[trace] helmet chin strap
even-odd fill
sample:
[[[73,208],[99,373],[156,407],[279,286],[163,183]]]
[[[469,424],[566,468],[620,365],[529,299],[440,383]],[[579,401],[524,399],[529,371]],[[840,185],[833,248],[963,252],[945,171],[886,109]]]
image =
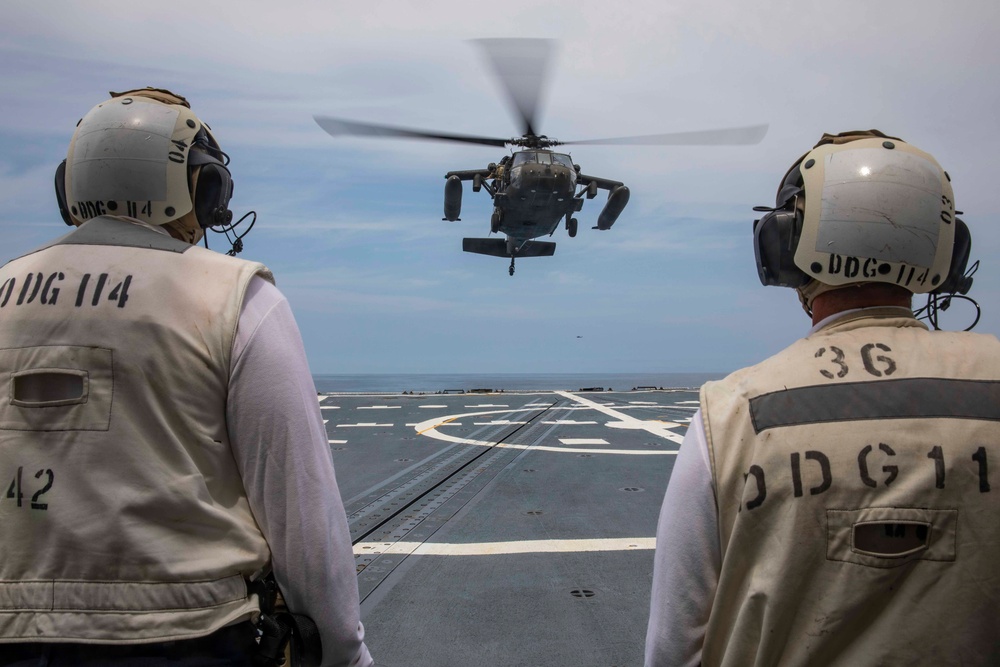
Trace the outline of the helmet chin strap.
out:
[[[821,294],[845,287],[844,285],[834,286],[822,283],[814,279],[809,281],[806,285],[796,288],[796,292],[798,296],[803,309],[809,317],[813,317],[813,310],[812,308],[815,298]]]

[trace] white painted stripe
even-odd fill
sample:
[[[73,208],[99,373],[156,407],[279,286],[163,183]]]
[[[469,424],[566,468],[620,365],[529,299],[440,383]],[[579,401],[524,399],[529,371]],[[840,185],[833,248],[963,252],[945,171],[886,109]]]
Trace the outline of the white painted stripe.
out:
[[[560,442],[567,445],[606,445],[610,444],[606,440],[598,438],[559,438]]]
[[[570,553],[655,550],[655,537],[638,537],[636,538],[615,538],[513,541],[503,542],[455,543],[425,543],[401,541],[394,543],[361,543],[354,545],[353,550],[355,555],[397,554],[401,553],[419,555],[448,556],[485,556],[539,553]]]
[[[320,406],[321,410],[331,410],[340,409],[340,406]]]
[[[363,423],[359,423],[355,424],[337,424],[336,427],[339,428],[366,427],[392,427],[393,424],[364,423]]]
[[[498,404],[479,404],[477,405],[466,405],[465,408],[503,408],[508,407],[508,405]]]
[[[700,401],[694,400],[689,400],[685,401],[681,401],[677,402],[677,405],[690,404],[700,405]]]
[[[542,424],[547,425],[595,425],[599,422],[593,421],[587,421],[565,420],[555,420],[553,421],[543,421]]]
[[[324,425],[328,423],[330,421],[326,419],[323,420]]]
[[[327,396],[319,395],[318,398],[318,402],[321,403],[329,397]]]
[[[329,444],[347,444],[348,440],[335,440],[332,439],[328,440]]]
[[[426,420],[413,427],[418,435],[423,435],[448,442],[488,447],[506,448],[522,450],[557,452],[562,454],[573,453],[649,456],[668,455],[677,455],[679,450],[635,450],[613,449],[588,449],[567,447],[538,445],[532,446],[514,443],[500,443],[491,441],[466,438],[443,433],[437,429],[441,426],[455,423],[448,420],[457,418],[491,414],[490,412],[454,415],[439,422],[440,418]],[[507,412],[498,410],[493,413]],[[528,411],[526,410],[512,410],[516,411]]]
[[[495,420],[488,422],[474,422],[474,425],[478,426],[497,425],[517,425],[524,424],[527,422],[521,421],[499,420]]]
[[[368,410],[391,409],[401,409],[402,406],[397,405],[393,406],[381,405],[375,406],[359,406],[355,409],[360,410]]]
[[[594,409],[620,420],[616,422],[609,422],[607,426],[617,428],[640,429],[680,444],[683,440],[683,437],[668,430],[668,428],[679,426],[670,422],[640,420],[626,414],[589,400],[578,395],[563,391],[557,391],[556,393],[570,400],[574,400],[588,405]]]
[[[449,406],[443,405],[419,405],[418,408],[425,409],[441,409],[446,408]]]
[[[659,405],[655,402],[635,401],[629,401],[630,406],[631,405],[635,405],[654,406]]]

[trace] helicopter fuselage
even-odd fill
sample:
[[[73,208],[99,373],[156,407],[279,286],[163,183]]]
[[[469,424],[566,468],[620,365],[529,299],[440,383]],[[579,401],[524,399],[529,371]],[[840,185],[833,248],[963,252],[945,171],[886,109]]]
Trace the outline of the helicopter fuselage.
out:
[[[581,210],[583,200],[576,197],[577,172],[569,156],[539,149],[522,151],[514,154],[497,175],[498,185],[494,198],[495,213],[499,215],[499,227],[495,230],[517,240],[526,240],[553,234],[562,219],[574,212]]]

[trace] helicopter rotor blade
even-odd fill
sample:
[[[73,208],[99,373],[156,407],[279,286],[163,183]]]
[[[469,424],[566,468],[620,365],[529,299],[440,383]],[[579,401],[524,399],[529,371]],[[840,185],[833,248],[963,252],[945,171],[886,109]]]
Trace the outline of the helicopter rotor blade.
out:
[[[384,125],[366,123],[323,116],[314,116],[314,119],[320,127],[332,136],[340,136],[344,135],[417,139],[447,141],[501,147],[505,146],[512,140],[498,138],[435,132]]]
[[[554,41],[549,39],[511,38],[493,38],[472,40],[480,46],[491,65],[519,119],[522,131],[526,135],[536,135],[536,118],[539,101],[548,72]]]
[[[751,145],[761,143],[768,130],[768,124],[711,130],[632,136],[612,138],[558,142],[561,145],[569,144],[580,145],[666,145],[686,146],[709,145]]]

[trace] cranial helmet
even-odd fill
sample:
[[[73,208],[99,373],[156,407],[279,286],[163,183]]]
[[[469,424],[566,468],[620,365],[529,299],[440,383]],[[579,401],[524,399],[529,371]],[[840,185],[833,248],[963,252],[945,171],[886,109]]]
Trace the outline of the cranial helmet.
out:
[[[972,242],[967,227],[956,215],[950,177],[930,155],[897,138],[872,130],[824,136],[817,145],[790,167],[778,189],[775,208],[755,207],[767,213],[754,223],[754,243],[759,277],[763,284],[798,288],[808,310],[816,293],[862,283],[890,283],[914,293],[966,293],[972,281],[964,276]]]
[[[120,93],[111,93],[111,99],[96,106],[78,123],[65,160],[57,170],[55,181],[57,199],[64,221],[69,225],[78,225],[98,215],[128,216],[154,225],[170,227],[174,235],[195,244],[203,237],[205,228],[229,223],[233,217],[227,206],[233,191],[233,183],[227,165],[228,157],[223,153],[208,127],[194,115],[187,100],[166,90],[147,88]]]

